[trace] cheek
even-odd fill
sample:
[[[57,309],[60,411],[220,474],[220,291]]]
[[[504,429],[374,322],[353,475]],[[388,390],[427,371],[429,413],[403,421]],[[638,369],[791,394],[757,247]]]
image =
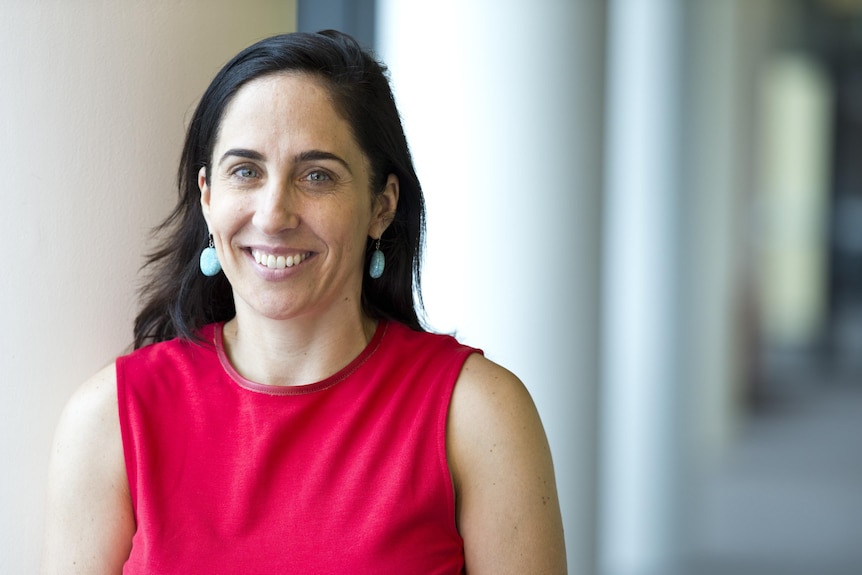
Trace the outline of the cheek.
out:
[[[340,258],[351,260],[364,258],[365,245],[367,234],[367,227],[369,219],[367,214],[356,210],[350,211],[338,211],[338,213],[322,212],[306,218],[305,223],[311,232],[326,243],[334,253],[340,254]]]
[[[242,220],[243,216],[248,210],[246,203],[239,199],[227,195],[214,192],[210,199],[208,220],[212,228],[223,231],[237,225]]]

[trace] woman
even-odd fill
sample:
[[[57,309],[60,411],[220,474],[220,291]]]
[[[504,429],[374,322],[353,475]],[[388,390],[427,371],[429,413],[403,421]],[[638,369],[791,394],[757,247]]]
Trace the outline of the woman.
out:
[[[51,472],[43,573],[565,573],[565,551],[552,463],[543,429],[529,395],[517,377],[450,337],[424,332],[417,308],[424,210],[422,195],[383,66],[342,33],[328,32],[270,37],[242,51],[221,70],[203,96],[189,126],[178,176],[181,201],[161,229],[167,238],[149,262],[153,270],[135,326],[135,349],[85,383],[70,400],[57,429]]]

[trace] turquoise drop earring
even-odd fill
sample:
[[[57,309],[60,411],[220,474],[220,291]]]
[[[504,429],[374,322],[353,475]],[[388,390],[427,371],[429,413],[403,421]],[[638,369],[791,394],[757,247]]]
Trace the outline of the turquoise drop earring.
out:
[[[221,270],[221,265],[219,261],[216,249],[214,247],[213,237],[210,233],[208,241],[208,246],[203,249],[200,256],[200,268],[202,273],[206,276],[211,277],[217,275]]]
[[[371,256],[369,268],[369,274],[371,278],[376,279],[381,277],[385,268],[385,257],[382,251],[380,251],[380,239],[378,238],[375,243],[375,249]]]

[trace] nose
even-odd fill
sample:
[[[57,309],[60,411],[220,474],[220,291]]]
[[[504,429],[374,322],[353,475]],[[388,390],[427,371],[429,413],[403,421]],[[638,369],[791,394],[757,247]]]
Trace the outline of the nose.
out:
[[[272,179],[268,184],[259,190],[260,193],[253,218],[253,224],[267,235],[274,236],[288,229],[296,228],[299,224],[300,218],[299,214],[300,202],[297,192],[288,182]]]

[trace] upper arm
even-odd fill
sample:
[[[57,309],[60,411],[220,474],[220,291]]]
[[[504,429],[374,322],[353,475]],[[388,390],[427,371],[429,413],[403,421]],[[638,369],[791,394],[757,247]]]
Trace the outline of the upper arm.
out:
[[[55,432],[48,482],[48,494],[42,574],[119,574],[129,553],[135,525],[125,468],[117,405],[116,376],[113,364],[97,374],[78,389],[66,405]]]
[[[544,430],[532,400],[522,383],[510,372],[479,355],[473,355],[467,360],[454,390],[450,408],[447,432],[447,449],[455,487],[458,528],[464,540],[467,572],[473,575],[488,573],[557,574],[566,572],[566,558],[562,523],[551,456]]]

